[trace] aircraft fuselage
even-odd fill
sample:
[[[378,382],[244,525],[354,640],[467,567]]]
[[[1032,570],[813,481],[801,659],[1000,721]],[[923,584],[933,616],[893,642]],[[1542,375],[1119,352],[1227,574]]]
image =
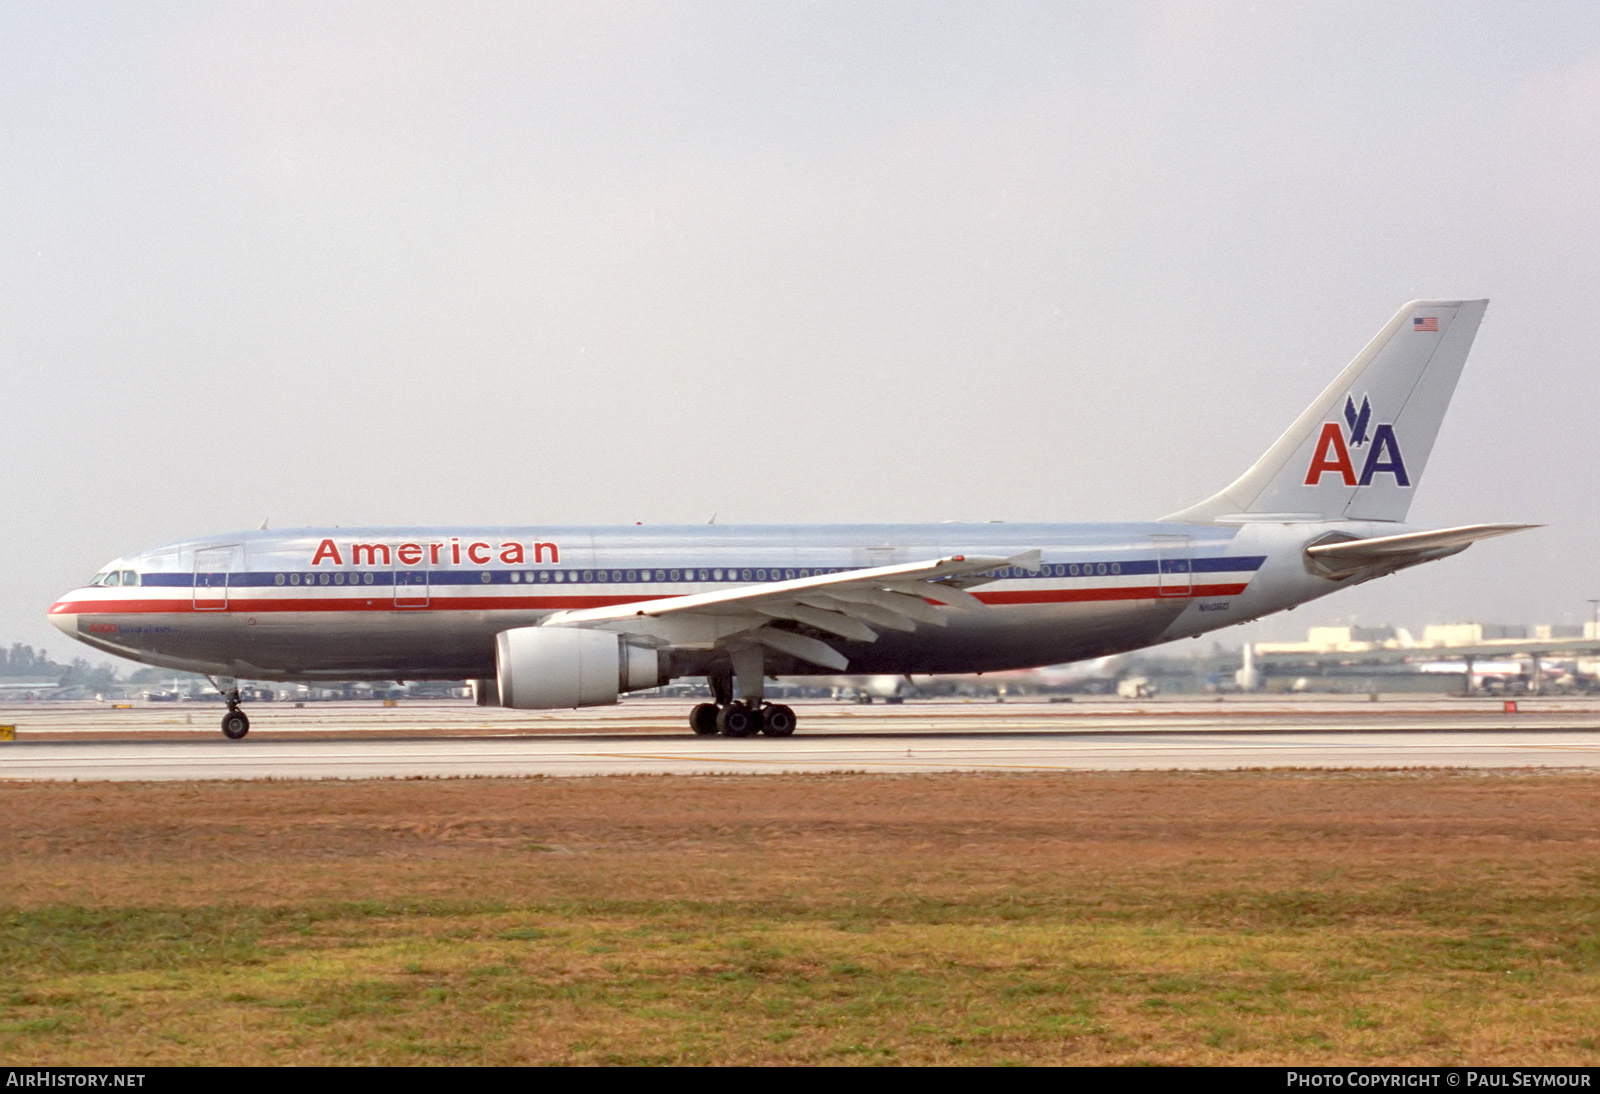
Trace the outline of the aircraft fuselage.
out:
[[[1197,525],[1152,522],[1120,524],[972,524],[797,526],[648,526],[455,529],[323,529],[242,533],[165,545],[109,565],[118,583],[89,585],[62,596],[49,613],[57,628],[104,651],[162,667],[258,679],[456,679],[494,676],[496,633],[538,624],[553,612],[653,600],[968,552],[1007,556],[1039,549],[1039,569],[1007,568],[971,590],[984,608],[948,613],[948,626],[882,631],[874,642],[832,639],[858,673],[954,673],[1026,668],[1099,656],[1214,630],[1333,591],[1342,584],[1307,571],[1300,551],[1334,525],[1321,522]],[[674,652],[673,675],[705,672],[705,657],[690,649]],[[815,673],[815,667],[776,655],[767,662],[769,675]],[[1334,522],[1355,535],[1372,534],[1365,523]]]

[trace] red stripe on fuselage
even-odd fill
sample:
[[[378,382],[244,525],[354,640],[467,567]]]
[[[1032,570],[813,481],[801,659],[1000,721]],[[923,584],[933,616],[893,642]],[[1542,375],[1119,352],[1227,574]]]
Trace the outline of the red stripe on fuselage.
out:
[[[191,600],[63,601],[51,607],[51,614],[100,615],[173,614],[209,615],[326,612],[528,611],[551,611],[590,608],[673,599],[671,594],[658,596],[617,595],[613,596],[466,597],[432,596],[426,605],[397,606],[393,597],[231,598],[226,606],[196,607]],[[974,595],[985,604],[1016,605],[1129,600],[1181,600],[1241,595],[1247,583],[1197,585],[1180,593],[1149,586],[1077,589],[976,591]]]

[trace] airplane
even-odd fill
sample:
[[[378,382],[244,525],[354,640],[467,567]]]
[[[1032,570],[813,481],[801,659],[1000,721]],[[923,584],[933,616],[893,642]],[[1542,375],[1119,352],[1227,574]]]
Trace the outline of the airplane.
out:
[[[765,700],[766,676],[988,673],[1104,657],[1246,622],[1533,525],[1497,523],[1424,530],[1403,523],[1488,301],[1458,300],[1407,303],[1253,466],[1218,494],[1157,520],[1137,523],[1053,523],[308,529],[241,532],[169,544],[118,559],[50,607],[49,618],[63,632],[99,650],[158,666],[207,674],[228,703],[222,731],[235,740],[249,732],[236,681],[474,679],[481,703],[519,709],[556,709],[616,703],[621,695],[689,676],[709,678],[714,701],[695,705],[688,719],[695,734],[788,736],[797,728],[794,710]]]
[[[920,694],[949,694],[951,689],[1005,695],[1045,690],[1062,691],[1076,690],[1112,692],[1127,660],[1126,655],[1113,655],[1082,662],[979,674],[842,676],[795,677],[794,682],[833,689],[836,697],[854,697],[858,703],[870,703],[875,699],[894,704]]]

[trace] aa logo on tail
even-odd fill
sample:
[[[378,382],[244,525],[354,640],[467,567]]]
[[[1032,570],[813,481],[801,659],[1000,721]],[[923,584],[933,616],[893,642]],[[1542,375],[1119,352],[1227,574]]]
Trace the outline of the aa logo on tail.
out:
[[[1323,424],[1304,482],[1308,486],[1320,485],[1323,475],[1331,473],[1339,475],[1344,485],[1366,487],[1379,472],[1393,474],[1397,486],[1410,487],[1409,479],[1392,423],[1377,424],[1369,437],[1368,431],[1372,414],[1369,399],[1365,394],[1358,410],[1351,397],[1347,395],[1343,416],[1345,429],[1337,421]],[[1366,449],[1364,461],[1358,476],[1351,451]]]

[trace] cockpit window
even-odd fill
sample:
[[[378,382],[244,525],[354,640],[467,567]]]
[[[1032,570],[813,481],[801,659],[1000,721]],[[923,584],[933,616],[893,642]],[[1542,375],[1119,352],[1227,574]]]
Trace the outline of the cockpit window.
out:
[[[103,579],[98,583],[107,586],[119,586],[121,582],[119,571],[108,571],[103,575]]]
[[[140,583],[140,576],[138,572],[129,570],[120,571],[122,586],[138,586]]]

